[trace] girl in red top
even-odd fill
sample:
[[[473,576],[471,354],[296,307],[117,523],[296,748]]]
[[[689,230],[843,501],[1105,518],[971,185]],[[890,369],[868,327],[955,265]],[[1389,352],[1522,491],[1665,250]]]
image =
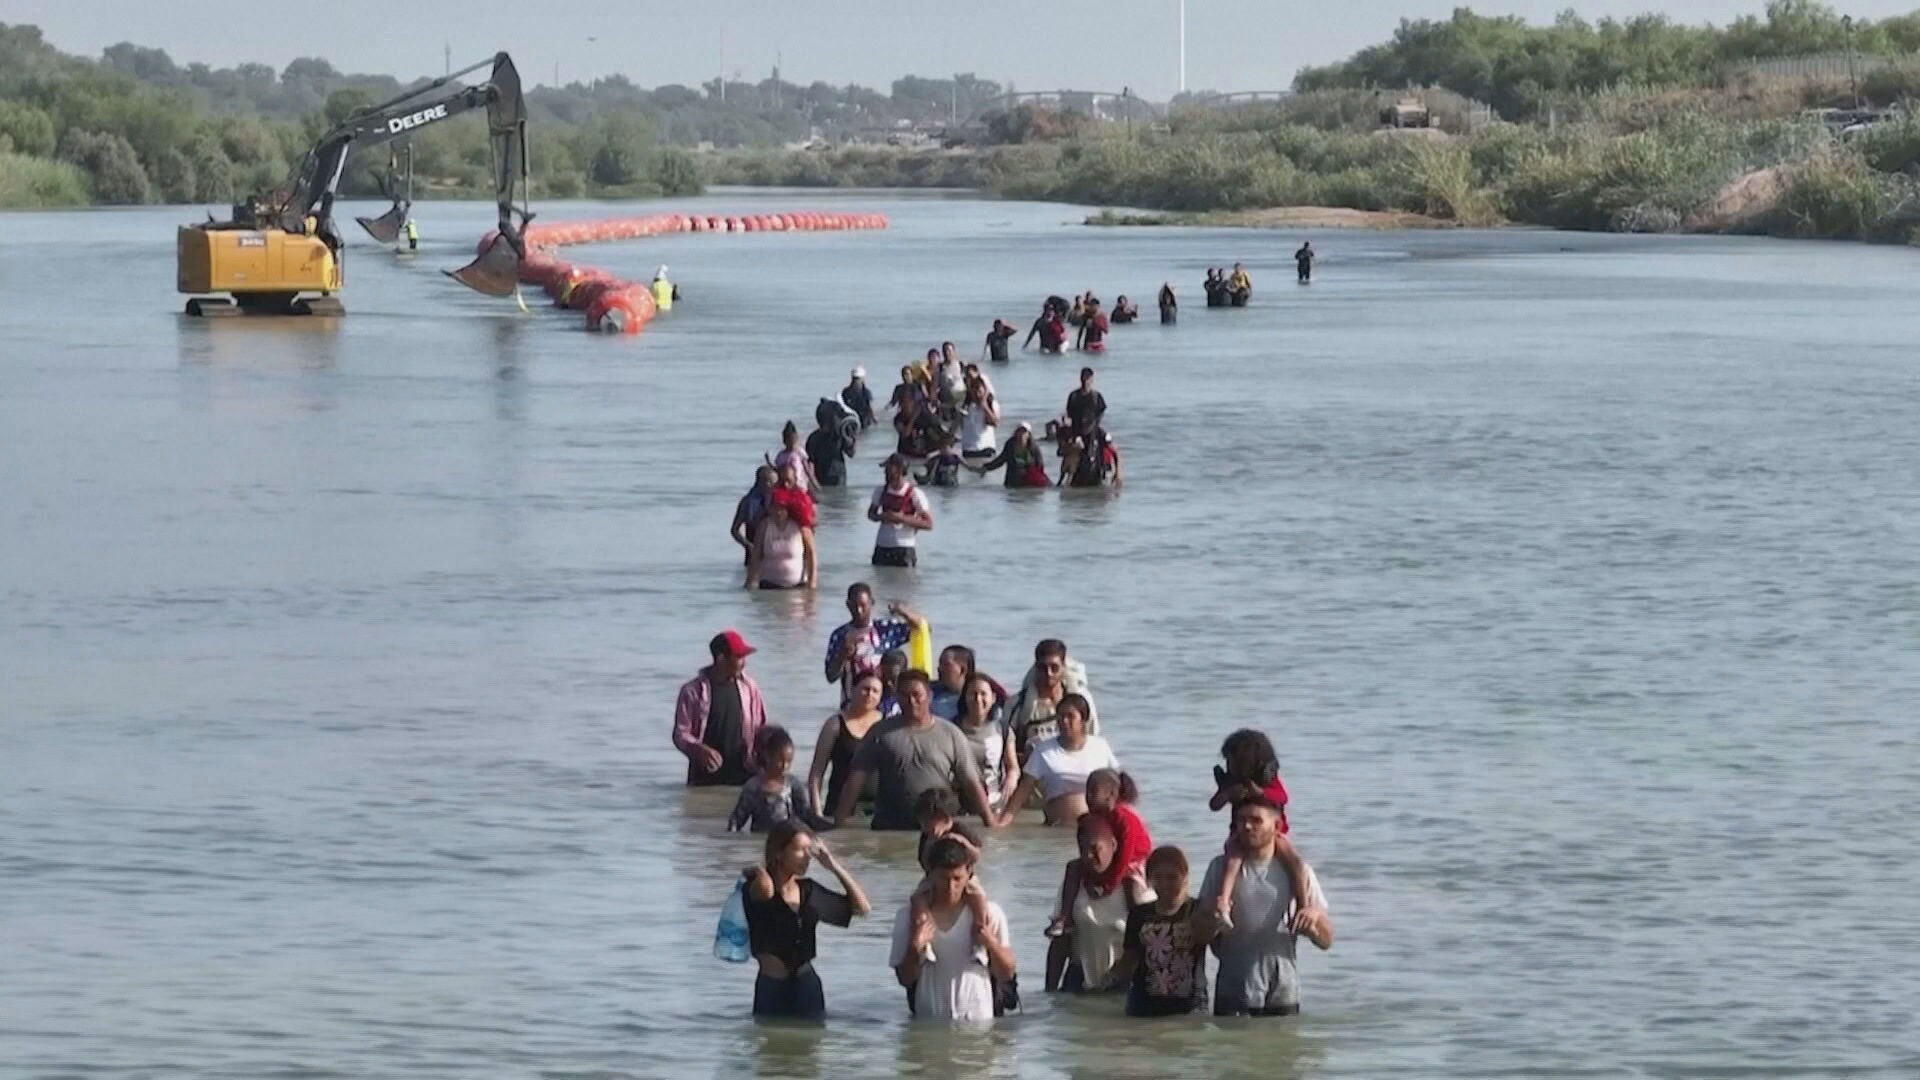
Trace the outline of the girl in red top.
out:
[[[1095,896],[1103,896],[1120,887],[1128,877],[1143,875],[1145,860],[1153,846],[1143,821],[1131,807],[1139,795],[1131,776],[1108,769],[1098,769],[1088,775],[1085,796],[1089,812],[1081,818],[1098,817],[1108,822],[1116,842],[1114,858],[1098,879],[1084,882]],[[1060,907],[1044,932],[1051,940],[1047,956],[1045,986],[1049,991],[1060,987],[1071,956],[1071,913],[1085,878],[1079,857],[1066,863],[1060,895]]]
[[[1143,820],[1132,807],[1138,796],[1137,786],[1130,775],[1100,768],[1088,775],[1085,794],[1089,814],[1104,817],[1111,827],[1117,842],[1115,857],[1098,881],[1092,883],[1103,895],[1119,887],[1127,877],[1144,873],[1144,864],[1154,845]],[[1069,862],[1064,875],[1059,909],[1048,929],[1048,937],[1064,935],[1082,880],[1078,858]]]
[[[1228,736],[1220,749],[1224,765],[1213,768],[1217,789],[1210,801],[1210,809],[1216,812],[1256,796],[1263,798],[1278,809],[1276,856],[1288,865],[1293,882],[1297,907],[1303,909],[1308,906],[1304,876],[1299,867],[1298,858],[1286,836],[1289,830],[1287,811],[1288,794],[1280,778],[1277,755],[1268,737],[1255,729],[1241,729]],[[1229,910],[1232,888],[1242,866],[1243,853],[1235,846],[1230,828],[1225,854],[1217,915],[1223,925],[1230,926]]]

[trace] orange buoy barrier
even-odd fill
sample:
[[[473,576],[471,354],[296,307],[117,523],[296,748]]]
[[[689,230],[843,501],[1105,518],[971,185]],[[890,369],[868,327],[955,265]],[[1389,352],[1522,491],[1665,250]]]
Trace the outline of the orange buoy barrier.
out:
[[[602,270],[567,263],[552,254],[559,247],[614,240],[638,239],[679,232],[765,232],[874,230],[889,227],[884,214],[841,214],[805,211],[739,216],[661,214],[583,222],[540,223],[529,225],[523,233],[527,252],[520,265],[519,281],[539,287],[560,308],[584,312],[589,331],[635,335],[657,312],[649,286],[616,277]],[[479,252],[486,252],[498,234],[490,231],[480,241]]]

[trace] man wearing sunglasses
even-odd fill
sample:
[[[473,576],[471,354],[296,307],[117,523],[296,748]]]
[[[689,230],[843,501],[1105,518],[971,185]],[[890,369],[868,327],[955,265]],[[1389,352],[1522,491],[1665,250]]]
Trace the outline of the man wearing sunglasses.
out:
[[[1022,688],[1010,704],[1007,712],[1008,722],[1016,740],[1016,753],[1023,766],[1032,747],[1058,734],[1054,713],[1059,701],[1069,693],[1079,694],[1089,702],[1088,734],[1099,734],[1098,714],[1091,695],[1085,666],[1078,661],[1069,659],[1065,643],[1057,639],[1045,639],[1037,644],[1034,651],[1035,663],[1028,672]]]

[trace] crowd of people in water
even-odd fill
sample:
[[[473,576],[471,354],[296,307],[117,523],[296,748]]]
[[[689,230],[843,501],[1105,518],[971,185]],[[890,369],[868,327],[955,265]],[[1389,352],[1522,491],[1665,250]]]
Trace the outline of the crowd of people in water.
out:
[[[1107,404],[1092,367],[1083,367],[1058,416],[1044,422],[1038,435],[1032,422],[1019,421],[1003,442],[999,433],[1005,419],[993,383],[980,361],[962,360],[955,342],[928,349],[923,361],[902,366],[898,383],[884,402],[878,402],[863,367],[852,368],[845,388],[815,405],[813,430],[804,436],[791,420],[782,429],[781,448],[757,467],[753,485],[737,502],[729,533],[743,552],[748,589],[806,589],[818,587],[818,568],[813,531],[817,524],[816,499],[822,489],[847,485],[851,460],[889,412],[894,448],[882,462],[883,479],[869,502],[867,518],[878,526],[871,562],[881,566],[916,566],[918,534],[933,528],[932,508],[923,487],[957,487],[968,472],[984,477],[1000,471],[1005,488],[1119,488],[1125,482],[1121,450],[1105,425]],[[1048,298],[1044,317],[1078,321],[1077,350],[1103,353],[1111,321],[1090,292],[1069,304],[1061,297]],[[997,318],[985,337],[981,353],[988,363],[1007,363],[1016,329]],[[1138,318],[1137,308],[1123,296],[1116,303],[1114,317],[1126,324]],[[1171,303],[1170,286],[1162,294]]]
[[[818,728],[802,774],[794,735],[771,721],[765,698],[746,669],[754,648],[731,629],[709,641],[710,663],[679,689],[672,742],[687,761],[686,784],[738,788],[727,828],[765,834],[764,857],[744,872],[741,888],[749,956],[758,964],[753,1015],[818,1020],[826,1013],[825,993],[814,967],[819,923],[843,927],[872,909],[866,890],[819,836],[834,828],[917,831],[920,880],[894,909],[887,966],[905,992],[909,1014],[922,1019],[984,1023],[1019,1007],[1019,975],[1009,920],[980,871],[991,864],[989,834],[1027,818],[1074,830],[1075,854],[1064,861],[1054,914],[1042,931],[1049,944],[1043,979],[1045,991],[1123,994],[1126,1015],[1146,1018],[1208,1011],[1221,1016],[1285,1016],[1299,1011],[1296,937],[1329,949],[1334,932],[1317,878],[1289,841],[1288,797],[1271,740],[1257,729],[1234,730],[1222,743],[1210,809],[1232,809],[1228,837],[1211,855],[1195,897],[1186,850],[1155,843],[1137,807],[1138,787],[1104,732],[1086,667],[1060,639],[1041,640],[1017,686],[979,670],[971,647],[949,644],[926,672],[911,665],[908,646],[929,628],[924,616],[896,602],[878,615],[873,589],[863,581],[846,590],[847,619],[826,641],[821,671],[840,703]],[[816,860],[836,881],[830,886],[805,876]]]
[[[959,487],[965,474],[1002,473],[1005,488],[1119,488],[1125,483],[1122,452],[1106,425],[1106,398],[1095,386],[1096,370],[1084,366],[1060,413],[1036,432],[1033,423],[1021,420],[1002,442],[1003,411],[985,364],[1009,363],[1017,328],[997,317],[987,331],[978,360],[962,360],[957,343],[948,340],[900,369],[899,380],[883,403],[877,400],[864,367],[852,367],[846,387],[815,405],[813,430],[804,435],[791,420],[783,428],[781,449],[757,468],[753,484],[738,501],[729,533],[742,550],[748,589],[812,589],[818,584],[815,499],[821,489],[848,484],[848,464],[888,411],[895,447],[882,463],[885,476],[868,503],[867,518],[878,526],[871,562],[881,566],[916,566],[918,535],[933,528],[933,510],[923,487]],[[1105,353],[1113,326],[1138,322],[1140,308],[1124,294],[1116,298],[1110,313],[1091,290],[1072,298],[1047,296],[1021,347],[1059,356],[1069,349],[1096,356]],[[1242,263],[1230,270],[1209,269],[1203,285],[1209,307],[1244,307],[1251,299],[1253,281]],[[1164,283],[1156,299],[1162,325],[1178,322],[1178,299],[1171,283]],[[1316,254],[1308,243],[1294,255],[1301,283],[1310,281]]]
[[[1192,896],[1188,855],[1178,846],[1155,846],[1136,806],[1139,790],[1103,733],[1085,667],[1058,638],[1042,640],[1016,689],[978,670],[972,648],[956,644],[915,668],[908,650],[927,620],[897,602],[877,617],[873,589],[863,581],[845,594],[849,618],[827,641],[822,672],[840,701],[815,734],[803,776],[794,735],[769,721],[768,705],[746,668],[754,647],[730,629],[709,642],[710,664],[680,688],[671,741],[687,761],[686,784],[738,788],[727,828],[765,834],[764,856],[739,883],[750,958],[758,965],[753,1015],[817,1020],[826,1014],[825,991],[813,968],[820,922],[843,927],[872,909],[865,890],[818,834],[860,823],[882,830],[918,830],[919,882],[894,911],[888,962],[914,1017],[980,1023],[1019,1008],[1018,972],[1007,915],[978,873],[989,853],[986,835],[1036,811],[1042,823],[1074,829],[1077,855],[1064,862],[1042,984],[1048,992],[1123,992],[1128,1016],[1188,1014],[1279,1016],[1298,1012],[1297,936],[1329,949],[1334,935],[1318,880],[1289,842],[1288,800],[1271,740],[1256,729],[1235,730],[1222,745],[1210,810],[1231,809],[1231,829]],[[1008,363],[1016,327],[995,318],[976,361],[963,361],[951,340],[900,370],[900,383],[879,403],[859,366],[836,397],[820,399],[805,439],[791,421],[736,508],[730,534],[742,550],[748,589],[816,589],[821,578],[813,535],[820,490],[848,484],[848,462],[888,411],[895,439],[866,515],[878,528],[871,562],[888,568],[916,565],[918,535],[934,526],[924,487],[956,486],[964,474],[1003,471],[1006,488],[1119,487],[1123,481],[1121,452],[1106,428],[1107,403],[1087,365],[1059,414],[1041,427],[1021,421],[1001,443],[1002,410],[984,363]],[[1139,308],[1122,294],[1109,310],[1091,293],[1047,297],[1022,346],[1048,353],[1104,354],[1113,327],[1138,321]],[[1246,306],[1253,291],[1247,270],[1208,270],[1207,306]],[[1178,322],[1178,299],[1170,282],[1156,297],[1162,325]],[[1302,284],[1310,280],[1314,254],[1308,244],[1295,256]],[[833,886],[806,876],[815,861],[835,878]],[[1218,960],[1209,985],[1207,955]]]

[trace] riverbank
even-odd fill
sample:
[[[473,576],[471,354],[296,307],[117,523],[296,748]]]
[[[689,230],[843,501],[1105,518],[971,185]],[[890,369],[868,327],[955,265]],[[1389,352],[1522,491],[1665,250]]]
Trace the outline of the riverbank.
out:
[[[1332,130],[1308,124],[1310,100],[1285,108],[1177,118],[1171,132],[1083,134],[1050,142],[933,150],[860,148],[705,155],[699,160],[707,183],[829,187],[963,187],[1006,198],[1128,208],[1096,214],[1089,224],[1397,228],[1517,224],[1576,231],[1749,235],[1920,244],[1920,121],[1911,113],[1841,136],[1799,106],[1825,92],[1775,93],[1761,99],[1725,91],[1619,91],[1588,97],[1558,113],[1552,126],[1492,122],[1461,130],[1376,131],[1358,124]]]
[[[1086,218],[1084,224],[1099,227],[1140,227],[1173,226],[1262,229],[1349,229],[1370,230],[1443,229],[1460,227],[1459,223],[1407,212],[1371,211],[1340,207],[1296,206],[1244,211],[1165,212],[1132,213],[1103,210]]]

